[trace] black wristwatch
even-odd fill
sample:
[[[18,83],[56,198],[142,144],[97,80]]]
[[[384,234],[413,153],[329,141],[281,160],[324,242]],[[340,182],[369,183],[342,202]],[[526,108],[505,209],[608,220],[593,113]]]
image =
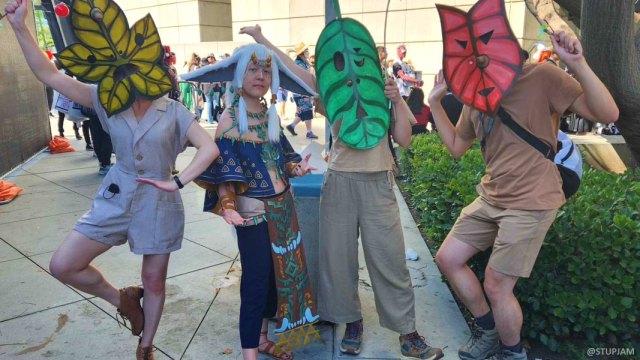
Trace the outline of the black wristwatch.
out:
[[[174,180],[178,187],[178,189],[183,189],[184,187],[184,186],[181,182],[178,176],[177,175],[173,177],[173,181]]]

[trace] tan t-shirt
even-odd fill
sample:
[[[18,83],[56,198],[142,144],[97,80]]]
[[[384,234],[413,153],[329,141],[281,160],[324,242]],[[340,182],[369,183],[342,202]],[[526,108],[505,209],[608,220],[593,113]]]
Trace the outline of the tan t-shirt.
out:
[[[557,209],[565,202],[560,175],[555,164],[523,140],[497,118],[493,123],[493,129],[487,134],[491,121],[486,115],[483,120],[485,131],[480,124],[480,112],[464,105],[457,127],[458,135],[465,140],[486,138],[486,147],[482,154],[486,165],[486,174],[477,187],[478,193],[487,201],[497,207],[522,210],[542,210]],[[503,100],[501,105],[517,123],[542,140],[550,145],[556,150],[557,143],[558,119],[554,114],[562,115],[583,91],[580,84],[555,65],[547,63],[526,66],[513,88]]]
[[[371,173],[369,172],[392,171],[393,158],[389,146],[386,134],[377,146],[373,148],[365,150],[359,150],[351,148],[338,138],[341,122],[342,121],[338,121],[331,126],[333,145],[330,154],[329,169],[337,171]]]

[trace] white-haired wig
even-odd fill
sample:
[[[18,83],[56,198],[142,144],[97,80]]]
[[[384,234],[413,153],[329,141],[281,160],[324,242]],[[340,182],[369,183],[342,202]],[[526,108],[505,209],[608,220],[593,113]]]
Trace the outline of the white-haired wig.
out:
[[[284,65],[277,55],[262,44],[250,44],[238,48],[229,59],[207,66],[181,76],[183,80],[202,82],[232,81],[233,90],[227,88],[227,94],[233,91],[234,96],[241,89],[249,61],[271,63],[272,79],[270,88],[272,96],[268,110],[268,137],[270,141],[279,142],[280,138],[280,122],[275,106],[274,97],[280,86],[295,93],[308,96],[316,96],[315,92]],[[240,134],[248,132],[248,124],[246,104],[241,95],[238,102],[238,110],[236,114]],[[228,104],[233,103],[228,100]]]

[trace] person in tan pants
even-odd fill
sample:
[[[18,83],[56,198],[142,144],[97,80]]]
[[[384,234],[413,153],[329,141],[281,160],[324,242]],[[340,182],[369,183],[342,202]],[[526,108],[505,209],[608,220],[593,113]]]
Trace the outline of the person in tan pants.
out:
[[[367,265],[371,279],[381,325],[400,334],[399,338],[402,355],[423,359],[438,359],[443,357],[442,349],[429,346],[416,330],[413,289],[405,259],[404,242],[398,207],[393,189],[394,179],[392,171],[393,159],[387,141],[382,141],[372,149],[356,150],[347,146],[339,137],[341,121],[337,121],[331,129],[334,141],[329,163],[329,168],[324,177],[320,205],[320,239],[318,299],[318,312],[322,319],[336,323],[347,323],[341,346],[342,353],[356,355],[360,353],[363,333],[363,324],[358,293],[358,235],[361,234]],[[396,118],[388,128],[397,143],[406,148],[411,142],[411,123],[416,121],[402,98],[394,81],[390,79],[385,85],[384,94],[391,101]],[[301,69],[285,54],[262,35],[260,25],[241,28],[240,32],[252,36],[255,41],[273,50],[296,75],[317,92],[317,86],[314,75]]]

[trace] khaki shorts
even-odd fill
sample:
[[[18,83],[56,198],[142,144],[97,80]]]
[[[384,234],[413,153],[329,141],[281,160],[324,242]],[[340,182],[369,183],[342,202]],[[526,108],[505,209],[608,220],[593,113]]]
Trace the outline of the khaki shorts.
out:
[[[528,278],[532,270],[547,232],[556,217],[557,209],[549,210],[517,210],[495,207],[480,197],[464,208],[449,234],[449,236],[483,251],[493,246],[493,250],[488,265],[494,270],[507,275]]]

